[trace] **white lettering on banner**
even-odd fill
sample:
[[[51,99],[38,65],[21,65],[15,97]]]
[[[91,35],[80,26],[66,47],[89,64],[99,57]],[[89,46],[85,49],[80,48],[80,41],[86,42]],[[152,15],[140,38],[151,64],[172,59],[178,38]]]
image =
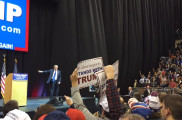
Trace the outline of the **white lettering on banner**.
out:
[[[79,62],[77,66],[78,80],[78,86],[81,90],[81,88],[90,87],[88,86],[93,85],[97,84],[98,80],[97,82],[97,78],[94,73],[98,71],[103,70],[103,62],[102,57],[97,57],[99,58],[95,58],[86,60]]]
[[[18,28],[7,27],[3,25],[1,26],[1,30],[5,32],[5,31],[16,34],[20,34],[21,32],[22,31]]]
[[[0,2],[0,20],[4,20],[5,7],[5,2],[1,1]]]
[[[13,22],[13,17],[20,17],[22,14],[22,10],[20,6],[14,4],[8,3],[7,4],[7,12],[6,13],[7,13],[6,17],[7,15],[6,20],[6,21]],[[0,20],[4,20],[4,15],[5,17],[4,13],[5,14],[5,2],[4,1],[0,1]]]
[[[13,44],[10,44],[0,43],[0,48],[11,49],[13,49]]]

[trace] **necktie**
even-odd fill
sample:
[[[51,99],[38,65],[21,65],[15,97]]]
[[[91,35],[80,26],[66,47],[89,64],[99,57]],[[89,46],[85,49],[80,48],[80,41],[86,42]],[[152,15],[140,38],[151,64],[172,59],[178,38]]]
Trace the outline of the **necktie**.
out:
[[[55,70],[53,77],[53,83],[55,80],[56,72]]]

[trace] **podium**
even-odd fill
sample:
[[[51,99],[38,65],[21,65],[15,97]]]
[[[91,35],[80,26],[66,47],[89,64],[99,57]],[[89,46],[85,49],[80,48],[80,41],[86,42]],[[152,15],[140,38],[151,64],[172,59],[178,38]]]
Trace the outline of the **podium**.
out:
[[[27,104],[27,94],[28,78],[28,74],[12,73],[11,73],[6,77],[5,82],[5,88],[4,103],[5,104],[10,100],[17,100],[19,106],[26,106]]]

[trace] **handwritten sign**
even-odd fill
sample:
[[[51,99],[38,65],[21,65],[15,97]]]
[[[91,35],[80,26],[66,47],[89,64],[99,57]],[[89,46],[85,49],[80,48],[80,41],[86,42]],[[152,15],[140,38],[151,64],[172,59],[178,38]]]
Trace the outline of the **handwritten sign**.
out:
[[[86,60],[79,62],[77,66],[78,80],[78,86],[81,90],[81,88],[90,87],[88,86],[93,85],[97,84],[97,77],[95,75],[96,72],[103,70],[103,62],[102,57],[97,57],[99,58],[95,58]]]

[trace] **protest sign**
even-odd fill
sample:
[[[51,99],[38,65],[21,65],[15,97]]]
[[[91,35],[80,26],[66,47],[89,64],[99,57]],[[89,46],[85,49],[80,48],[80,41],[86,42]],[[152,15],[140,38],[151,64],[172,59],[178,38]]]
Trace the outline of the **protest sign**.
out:
[[[99,104],[103,102],[104,101],[106,97],[106,92],[105,94],[106,90],[106,79],[107,81],[106,75],[104,71],[105,70],[102,70],[95,73],[96,77],[97,76],[99,84],[99,88],[100,94]],[[118,75],[119,71],[118,73],[119,69],[119,60],[118,60],[113,64],[114,70],[114,84],[117,86]]]
[[[100,96],[99,103],[100,103],[105,99],[106,95],[105,93],[106,89],[106,79],[107,81],[106,75],[104,71],[105,70],[102,70],[95,73],[96,77],[97,75],[99,86]]]
[[[114,70],[114,82],[117,87],[118,76],[119,72],[119,60],[118,60],[113,64]]]
[[[90,87],[88,86],[93,85],[97,84],[97,77],[95,75],[96,72],[102,70],[103,70],[103,62],[102,57],[97,57],[99,58],[95,58],[86,60],[79,62],[77,66],[78,80],[78,86],[81,90],[81,88]]]

